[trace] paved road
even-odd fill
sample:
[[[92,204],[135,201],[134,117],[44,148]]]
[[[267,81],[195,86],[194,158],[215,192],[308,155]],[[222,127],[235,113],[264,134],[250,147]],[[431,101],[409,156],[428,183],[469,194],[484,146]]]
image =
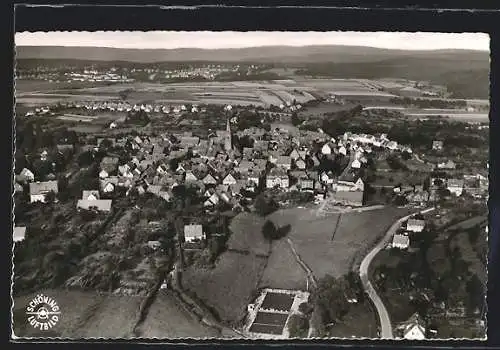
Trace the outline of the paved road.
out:
[[[380,322],[381,329],[380,336],[383,339],[394,339],[390,318],[387,309],[378,295],[375,289],[369,280],[368,275],[368,269],[373,258],[390,242],[392,237],[404,221],[405,221],[415,214],[411,214],[397,220],[388,230],[383,238],[368,254],[363,260],[360,266],[360,270],[359,272],[361,281],[366,292],[376,307]],[[434,210],[434,207],[420,211],[421,214]]]

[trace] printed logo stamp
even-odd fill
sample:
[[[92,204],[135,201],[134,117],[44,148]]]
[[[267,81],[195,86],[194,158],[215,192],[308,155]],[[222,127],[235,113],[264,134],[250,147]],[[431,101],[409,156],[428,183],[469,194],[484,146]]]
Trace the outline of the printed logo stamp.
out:
[[[43,330],[48,330],[54,327],[59,321],[60,309],[57,303],[53,298],[46,296],[42,294],[39,294],[31,300],[26,308],[27,319],[30,325],[36,329]]]

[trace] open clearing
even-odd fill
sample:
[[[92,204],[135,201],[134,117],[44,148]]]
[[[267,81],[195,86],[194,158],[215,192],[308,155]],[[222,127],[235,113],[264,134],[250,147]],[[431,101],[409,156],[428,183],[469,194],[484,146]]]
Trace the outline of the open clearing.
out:
[[[258,284],[267,259],[250,254],[246,255],[229,251],[223,254],[216,263],[215,269],[201,269],[197,267],[188,268],[183,274],[183,284],[189,291],[193,293],[208,306],[214,308],[217,312],[220,319],[225,322],[232,323],[236,323],[244,318],[247,306],[252,300],[257,289]]]
[[[35,293],[14,298],[14,333],[19,337],[31,337],[44,336],[70,338],[86,338],[91,337],[114,338],[129,338],[133,336],[133,329],[139,317],[140,306],[145,297],[104,295],[94,292],[89,292],[58,290],[49,290],[39,292],[52,298],[58,303],[61,311],[59,322],[50,331],[50,335],[45,331],[37,331],[28,324],[25,309],[30,300],[39,293]]]
[[[307,286],[307,275],[295,258],[288,243],[285,239],[283,239],[273,243],[272,252],[269,258],[260,283],[260,288],[270,288],[294,290],[306,290]]]
[[[403,216],[407,213],[407,209],[389,207],[380,209],[358,213],[356,212],[337,214],[322,218],[318,218],[313,211],[294,209],[279,210],[269,217],[278,226],[291,225],[291,231],[288,236],[293,242],[298,253],[303,260],[312,270],[316,278],[321,278],[327,274],[337,277],[347,274],[357,260],[361,259],[364,254],[386,231],[396,219]],[[337,229],[334,233],[337,220],[340,219]]]
[[[191,314],[182,307],[180,303],[170,291],[159,291],[156,299],[149,310],[147,318],[139,328],[140,337],[149,338],[169,339],[176,338],[211,338],[220,337],[219,332],[213,329],[203,325]]]
[[[256,255],[269,255],[271,247],[270,243],[264,237],[262,233],[262,227],[265,221],[263,218],[251,213],[243,212],[232,219],[229,229],[230,229],[231,233],[227,246],[230,250],[239,251],[251,252]]]

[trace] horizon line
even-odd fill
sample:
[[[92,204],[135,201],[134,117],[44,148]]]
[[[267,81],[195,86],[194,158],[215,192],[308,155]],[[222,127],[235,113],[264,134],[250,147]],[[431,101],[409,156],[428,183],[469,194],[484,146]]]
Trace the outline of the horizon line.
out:
[[[357,45],[335,44],[327,45],[329,44],[293,45],[287,44],[279,45],[259,45],[240,47],[207,48],[199,47],[184,47],[162,48],[161,47],[155,48],[133,48],[127,47],[105,46],[75,45],[15,45],[15,47],[47,47],[82,48],[108,49],[129,50],[187,50],[194,49],[206,51],[223,50],[237,50],[272,47],[291,47],[295,48],[308,47],[350,47],[367,48],[390,51],[407,51],[412,52],[424,51],[428,52],[437,51],[466,51],[485,52],[489,52],[489,49],[447,48],[441,48],[437,49],[433,48],[429,49],[422,48],[414,49],[407,49],[387,48],[365,45]]]

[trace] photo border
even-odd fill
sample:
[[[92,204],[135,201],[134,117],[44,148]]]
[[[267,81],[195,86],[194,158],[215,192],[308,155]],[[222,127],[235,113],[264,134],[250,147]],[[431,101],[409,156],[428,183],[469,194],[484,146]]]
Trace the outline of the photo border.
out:
[[[498,118],[499,74],[500,41],[499,30],[500,12],[489,5],[481,8],[465,7],[454,7],[444,4],[427,8],[421,7],[408,8],[401,4],[396,8],[391,8],[387,4],[377,7],[359,2],[354,6],[334,6],[320,6],[315,8],[287,5],[283,1],[273,7],[254,7],[202,6],[186,9],[182,5],[160,6],[156,5],[125,7],[66,4],[62,7],[47,6],[17,5],[15,11],[15,31],[82,30],[90,31],[105,30],[234,30],[242,31],[261,30],[285,30],[298,31],[307,30],[328,31],[332,30],[355,31],[402,31],[463,32],[484,32],[490,34],[490,51],[491,59],[490,82],[490,183],[489,214],[490,224],[489,235],[488,292],[488,341],[471,341],[455,340],[447,341],[446,346],[483,346],[487,343],[499,344],[498,328],[498,294],[498,258],[499,233],[498,223],[500,212],[497,177],[499,153],[495,135],[499,134]],[[343,341],[334,339],[310,341],[272,341],[273,345],[325,344],[343,346],[359,346],[363,340]],[[390,341],[376,340],[369,344],[384,347],[415,345],[428,347],[443,346],[443,341],[428,340],[424,342]],[[10,135],[6,135],[12,151],[14,123],[11,119]],[[168,344],[180,344],[176,341],[144,340],[140,342]],[[211,344],[242,344],[240,340],[217,341]],[[9,65],[8,82],[13,84],[13,66]],[[13,114],[13,95],[6,102],[12,116]],[[251,341],[242,343],[257,345],[269,344],[269,341]],[[208,344],[202,340],[179,341],[191,344]],[[13,39],[14,26],[11,27],[9,42],[14,51]],[[11,173],[9,197],[12,201],[12,174]],[[12,251],[8,248],[8,263],[10,267]],[[105,341],[120,345],[125,341]],[[127,344],[135,344],[138,340],[129,340]],[[12,216],[12,202],[8,214]],[[46,341],[36,340],[40,345]],[[8,235],[10,245],[13,239]],[[13,60],[10,53],[8,60]],[[14,23],[13,18],[8,23]]]

